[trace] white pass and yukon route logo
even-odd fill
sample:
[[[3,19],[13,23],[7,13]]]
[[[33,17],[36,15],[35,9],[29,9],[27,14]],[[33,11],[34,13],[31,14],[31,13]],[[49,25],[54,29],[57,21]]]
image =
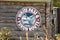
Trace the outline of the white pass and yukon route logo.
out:
[[[32,7],[24,7],[18,11],[16,17],[16,23],[18,27],[19,28],[26,31],[30,31],[33,30],[39,26],[40,26],[41,18],[40,14],[38,10]]]

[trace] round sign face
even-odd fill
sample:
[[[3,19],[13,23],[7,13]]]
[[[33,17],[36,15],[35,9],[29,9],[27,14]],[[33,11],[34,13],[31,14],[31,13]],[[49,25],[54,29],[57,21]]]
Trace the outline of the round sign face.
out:
[[[41,21],[41,17],[40,12],[36,9],[32,7],[24,7],[18,11],[16,17],[16,23],[18,27],[19,28],[23,30],[30,31],[35,29],[39,26],[40,26]]]

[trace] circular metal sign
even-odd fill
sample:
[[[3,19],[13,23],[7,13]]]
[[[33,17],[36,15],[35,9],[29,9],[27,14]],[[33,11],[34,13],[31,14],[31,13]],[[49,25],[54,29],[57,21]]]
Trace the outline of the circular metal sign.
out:
[[[41,20],[40,12],[36,9],[32,7],[24,7],[18,11],[16,17],[16,23],[19,29],[20,29],[24,30],[29,31],[33,30],[39,26],[40,26]]]

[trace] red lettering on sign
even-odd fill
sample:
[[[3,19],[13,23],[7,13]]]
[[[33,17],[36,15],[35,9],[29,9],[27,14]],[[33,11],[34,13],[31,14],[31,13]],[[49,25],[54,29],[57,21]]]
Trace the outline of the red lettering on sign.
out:
[[[37,27],[39,24],[40,23],[36,23]]]
[[[29,27],[28,30],[29,32]]]
[[[37,27],[38,27],[38,25],[34,25]]]
[[[29,10],[29,8],[26,9]]]
[[[17,21],[20,21],[22,19],[19,17],[17,17]]]
[[[35,10],[36,9],[33,9],[33,13]]]
[[[36,18],[36,21],[39,22],[40,22],[40,17]]]
[[[20,24],[20,22],[16,23],[19,24]]]
[[[37,12],[36,15],[39,15]]]

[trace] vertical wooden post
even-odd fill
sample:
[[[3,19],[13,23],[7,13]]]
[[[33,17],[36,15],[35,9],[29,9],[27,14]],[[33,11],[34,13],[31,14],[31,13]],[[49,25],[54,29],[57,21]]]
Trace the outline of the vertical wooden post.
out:
[[[22,37],[20,35],[20,40],[22,40]]]
[[[44,36],[46,36],[45,40],[48,40],[48,32],[45,24],[43,24],[43,27],[46,33],[46,35]]]
[[[46,32],[47,36],[46,34],[46,40],[52,39],[51,38],[52,34],[51,36],[52,33],[51,26],[52,28],[51,23],[52,25],[52,20],[51,15],[52,17],[51,9],[51,5],[50,7],[51,3],[49,2],[50,3],[46,3]]]
[[[28,40],[28,32],[26,32],[26,40]]]

